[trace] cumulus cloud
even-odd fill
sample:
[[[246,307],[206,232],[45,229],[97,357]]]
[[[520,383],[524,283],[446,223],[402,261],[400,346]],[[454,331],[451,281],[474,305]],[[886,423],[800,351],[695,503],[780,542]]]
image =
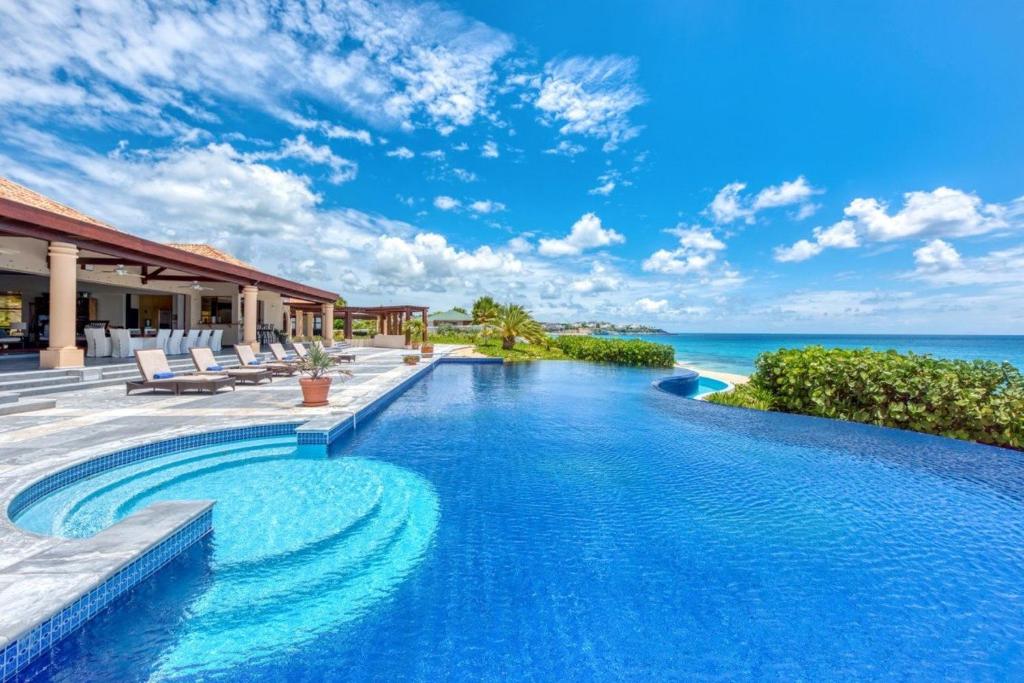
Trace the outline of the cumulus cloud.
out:
[[[459,200],[449,196],[443,195],[435,197],[433,202],[434,206],[439,209],[445,211],[450,211],[458,208],[462,205]]]
[[[565,238],[555,239],[544,238],[539,241],[539,253],[546,256],[560,256],[577,255],[587,250],[624,243],[625,237],[612,229],[603,227],[600,218],[593,213],[587,213],[574,223],[569,234]]]
[[[621,279],[609,271],[607,267],[599,263],[594,263],[589,275],[574,280],[568,285],[571,291],[578,294],[586,295],[610,292],[618,290],[621,285]]]
[[[254,159],[263,160],[297,159],[313,164],[327,165],[331,170],[330,182],[334,184],[341,184],[355,179],[358,171],[358,166],[355,162],[336,155],[327,145],[316,145],[310,142],[303,133],[293,139],[287,139],[283,141],[280,149],[273,152],[265,152],[253,153],[247,156]]]
[[[915,262],[919,268],[930,270],[942,270],[956,267],[960,265],[961,259],[960,255],[952,245],[940,239],[935,239],[914,251]]]
[[[399,147],[386,152],[386,156],[406,160],[415,157],[415,152],[404,146]]]
[[[813,241],[803,239],[788,247],[781,246],[775,249],[776,261],[802,261],[820,253],[826,248],[850,248],[859,246],[866,241],[885,242],[915,238],[922,239],[961,238],[981,235],[997,231],[1021,227],[1018,210],[1024,201],[1019,199],[1005,205],[984,202],[975,194],[945,187],[940,187],[932,191],[916,191],[903,194],[903,206],[893,213],[886,203],[874,198],[857,198],[850,202],[844,210],[846,218],[827,228],[815,227]]]
[[[559,131],[562,135],[576,134],[603,139],[606,152],[637,136],[640,129],[631,123],[629,116],[631,110],[645,103],[646,98],[642,90],[636,83],[637,62],[635,58],[610,55],[601,58],[579,57],[553,60],[547,63],[539,80],[539,90],[533,105],[541,111],[545,120],[560,126]]]
[[[665,231],[678,237],[678,247],[672,250],[660,249],[655,252],[642,263],[643,271],[678,275],[703,271],[709,267],[716,259],[716,253],[725,249],[726,245],[709,231],[695,226],[689,227],[681,226]]]
[[[493,141],[486,141],[481,148],[481,157],[486,158],[498,158],[500,155],[497,143]]]
[[[330,139],[348,139],[355,140],[365,145],[372,145],[373,141],[370,132],[364,129],[351,129],[339,124],[332,124],[324,122],[322,126],[323,133]]]
[[[666,299],[653,299],[644,297],[639,299],[635,303],[636,307],[643,312],[649,314],[657,314],[665,312],[669,306],[669,301]]]
[[[791,181],[785,181],[778,185],[765,187],[752,197],[744,193],[747,187],[747,183],[739,182],[730,183],[721,188],[709,205],[707,210],[717,224],[727,224],[740,220],[750,224],[754,223],[758,213],[767,209],[795,205],[799,205],[796,216],[799,220],[813,214],[817,207],[809,202],[812,197],[823,192],[811,186],[803,175]]]
[[[476,200],[469,204],[468,208],[475,213],[482,214],[488,214],[505,211],[506,207],[503,203],[490,200]]]

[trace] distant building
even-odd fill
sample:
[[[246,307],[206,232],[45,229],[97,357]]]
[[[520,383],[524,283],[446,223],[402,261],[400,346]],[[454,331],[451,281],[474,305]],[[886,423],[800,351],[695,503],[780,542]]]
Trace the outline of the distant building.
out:
[[[436,313],[429,315],[429,325],[433,327],[443,327],[447,326],[464,327],[468,327],[473,325],[473,320],[471,315],[454,310],[449,310]]]

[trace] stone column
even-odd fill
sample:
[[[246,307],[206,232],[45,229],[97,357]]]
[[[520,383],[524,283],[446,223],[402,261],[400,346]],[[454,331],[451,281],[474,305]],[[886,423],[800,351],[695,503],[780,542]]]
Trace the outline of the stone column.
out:
[[[323,325],[324,347],[332,347],[334,343],[334,303],[327,303],[323,305]]]
[[[428,340],[428,314],[426,310],[421,312],[422,330],[422,342],[427,344]]]
[[[307,340],[311,341],[314,335],[314,313],[309,311],[304,313],[305,321],[305,326],[304,335]]]
[[[351,312],[345,312],[344,323],[344,339],[347,341],[351,341],[353,338],[353,333],[352,316]]]
[[[243,286],[243,314],[244,318],[243,327],[243,338],[241,343],[251,346],[254,351],[259,352],[259,345],[257,339],[257,314],[258,308],[257,304],[258,292],[258,288],[254,285]]]
[[[49,347],[41,351],[39,357],[40,367],[45,369],[79,367],[84,367],[84,351],[76,346],[77,246],[73,244],[60,242],[51,242],[48,249],[50,277],[49,296]]]

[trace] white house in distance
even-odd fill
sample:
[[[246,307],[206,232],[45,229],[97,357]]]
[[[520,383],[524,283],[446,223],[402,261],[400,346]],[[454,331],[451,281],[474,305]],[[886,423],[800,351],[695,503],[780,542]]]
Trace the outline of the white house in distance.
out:
[[[268,274],[206,244],[163,244],[128,234],[0,176],[0,346],[8,352],[38,351],[40,368],[81,367],[84,363],[85,327],[126,328],[143,337],[156,336],[159,329],[222,329],[224,344],[256,343],[259,323],[290,331],[295,323],[283,297],[305,304],[300,327],[312,328],[314,309],[323,320],[333,320],[335,293]]]

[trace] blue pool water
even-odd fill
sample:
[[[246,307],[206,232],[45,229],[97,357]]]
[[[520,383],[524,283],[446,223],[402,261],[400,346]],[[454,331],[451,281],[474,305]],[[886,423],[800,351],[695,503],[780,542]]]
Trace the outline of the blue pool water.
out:
[[[157,499],[217,497],[213,537],[195,547],[57,648],[50,659],[33,667],[30,677],[68,681],[221,678],[227,680],[661,680],[673,678],[846,680],[851,679],[1013,679],[1024,673],[1024,464],[1020,453],[920,435],[790,415],[759,413],[682,399],[651,386],[664,373],[567,362],[438,368],[355,434],[336,445],[332,459],[297,458],[287,438],[168,456],[80,482],[29,508],[18,522],[33,529],[85,535]]]
[[[688,333],[684,334],[642,335],[636,337],[673,346],[676,351],[677,360],[711,370],[741,374],[753,373],[755,359],[760,353],[785,348],[800,348],[811,345],[844,348],[872,348],[878,350],[893,349],[902,352],[926,353],[941,358],[972,360],[1008,361],[1024,371],[1024,336],[938,335],[885,335],[731,334]]]

